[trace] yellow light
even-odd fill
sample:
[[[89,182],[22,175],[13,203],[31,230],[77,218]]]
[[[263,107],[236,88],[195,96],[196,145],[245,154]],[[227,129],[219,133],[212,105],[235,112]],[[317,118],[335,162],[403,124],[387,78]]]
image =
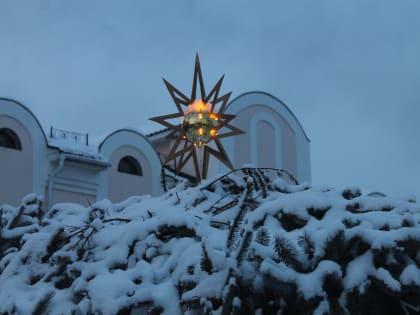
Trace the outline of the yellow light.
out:
[[[210,118],[215,119],[213,120],[218,121],[218,119],[219,119],[217,114],[213,113],[211,113],[210,116]]]
[[[216,112],[211,112],[212,106],[210,103],[205,103],[201,100],[196,100],[190,104],[187,109],[182,120],[181,129],[184,139],[192,143],[196,144],[200,148],[215,138],[217,134],[217,129],[219,116]]]
[[[188,105],[187,109],[186,114],[194,112],[198,113],[201,112],[205,112],[209,113],[211,110],[211,104],[209,103],[204,103],[203,100],[199,99],[197,100],[195,100],[192,104]]]

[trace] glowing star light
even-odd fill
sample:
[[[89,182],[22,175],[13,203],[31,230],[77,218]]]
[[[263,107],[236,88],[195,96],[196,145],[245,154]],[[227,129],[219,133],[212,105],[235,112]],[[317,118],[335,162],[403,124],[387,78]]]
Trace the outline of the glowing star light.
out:
[[[231,92],[219,97],[221,85],[223,81],[223,75],[209,93],[206,95],[198,54],[196,57],[192,89],[190,98],[188,97],[164,79],[165,84],[178,109],[177,113],[150,118],[152,120],[159,123],[172,130],[168,137],[175,140],[164,162],[166,164],[171,161],[175,161],[175,171],[178,172],[192,159],[197,181],[207,177],[210,155],[212,155],[232,170],[233,166],[220,140],[222,138],[242,134],[243,131],[231,125],[230,121],[235,118],[235,115],[223,114],[229,99]],[[174,124],[170,122],[170,120],[182,118]],[[197,88],[199,88],[200,97],[197,97]],[[215,145],[210,147],[208,144],[213,141]],[[216,108],[219,103],[221,105],[217,111]],[[226,131],[222,133],[221,128]]]

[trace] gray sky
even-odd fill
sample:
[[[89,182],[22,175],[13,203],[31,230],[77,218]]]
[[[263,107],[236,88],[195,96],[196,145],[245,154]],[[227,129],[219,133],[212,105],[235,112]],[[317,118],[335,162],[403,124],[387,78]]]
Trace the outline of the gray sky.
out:
[[[161,127],[146,120],[150,117],[173,112],[175,108],[162,82],[162,76],[185,92],[190,90],[195,52],[199,53],[206,84],[211,87],[222,73],[226,75],[222,91],[233,91],[233,97],[250,90],[264,90],[282,99],[297,116],[311,140],[312,174],[314,184],[340,187],[349,185],[392,193],[398,196],[416,195],[420,200],[420,0],[365,0],[211,1],[189,0],[165,1],[34,0],[30,1],[0,0],[0,95],[21,101],[34,112],[46,130],[51,125],[59,128],[89,133],[93,137],[101,137],[113,130],[128,126],[147,131]]]

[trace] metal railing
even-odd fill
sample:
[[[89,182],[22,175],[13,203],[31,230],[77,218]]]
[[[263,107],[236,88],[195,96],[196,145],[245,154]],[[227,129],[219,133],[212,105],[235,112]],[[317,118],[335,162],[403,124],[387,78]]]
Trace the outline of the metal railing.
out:
[[[89,141],[88,134],[86,133],[79,133],[60,129],[54,128],[51,125],[50,130],[50,138],[61,139],[66,139],[71,140],[78,143],[83,144],[87,146],[89,145]]]

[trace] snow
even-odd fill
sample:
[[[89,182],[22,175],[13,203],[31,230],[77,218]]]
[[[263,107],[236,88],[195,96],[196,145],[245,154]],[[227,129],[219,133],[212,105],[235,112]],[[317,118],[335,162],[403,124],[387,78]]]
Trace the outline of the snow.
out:
[[[383,281],[389,288],[395,291],[400,291],[401,289],[401,285],[397,280],[393,278],[389,271],[381,267],[377,270],[376,274],[376,278]]]
[[[87,145],[70,139],[60,138],[53,138],[49,137],[48,140],[48,144],[49,146],[57,148],[61,151],[75,155],[81,156],[98,160],[104,160],[103,156],[98,153],[98,148],[95,144],[91,144]]]
[[[316,309],[313,315],[321,315],[328,314],[330,310],[329,303],[327,301],[323,300]]]
[[[339,265],[335,262],[326,260],[327,261],[321,261],[318,266],[313,272],[306,274],[301,274],[297,280],[298,284],[303,296],[307,299],[317,296],[325,296],[322,286],[323,280],[327,274],[337,274],[341,279],[341,270]]]
[[[406,267],[400,276],[400,282],[407,285],[411,284],[415,285],[420,286],[420,269],[413,264],[411,264],[407,266]]]
[[[187,300],[195,298],[208,297],[220,297],[223,287],[225,283],[224,282],[228,275],[226,270],[221,271],[211,275],[205,274],[201,275],[202,279],[197,287],[187,292],[182,295],[182,299]]]
[[[402,300],[407,286],[420,287],[419,250],[415,248],[420,242],[420,206],[415,202],[362,195],[351,199],[343,198],[342,192],[333,189],[313,188],[306,185],[290,185],[284,180],[267,181],[267,197],[262,197],[260,184],[250,175],[232,175],[224,180],[209,180],[194,188],[186,188],[184,184],[159,197],[143,196],[130,198],[117,205],[107,200],[99,201],[87,208],[77,204],[58,204],[45,213],[41,210],[42,198],[33,194],[25,197],[20,207],[1,206],[0,234],[0,313],[29,314],[36,310],[51,314],[72,313],[90,313],[115,314],[124,309],[160,310],[164,314],[185,314],[198,308],[210,310],[212,314],[220,314],[224,305],[230,304],[232,309],[242,310],[248,307],[246,296],[241,296],[239,287],[245,284],[255,291],[255,299],[268,289],[276,297],[255,306],[255,313],[266,313],[268,305],[276,305],[280,308],[292,302],[283,297],[294,289],[301,302],[319,300],[312,308],[313,314],[324,314],[330,312],[331,293],[324,283],[328,277],[340,282],[343,288],[336,297],[344,307],[350,307],[346,301],[348,291],[363,295],[378,281],[391,291],[400,294]],[[257,232],[264,228],[267,232],[267,245],[256,241]],[[277,246],[289,244],[280,258]],[[204,249],[209,259],[204,261]],[[400,271],[396,273],[395,265],[400,266]],[[238,190],[231,187],[243,187]]]

